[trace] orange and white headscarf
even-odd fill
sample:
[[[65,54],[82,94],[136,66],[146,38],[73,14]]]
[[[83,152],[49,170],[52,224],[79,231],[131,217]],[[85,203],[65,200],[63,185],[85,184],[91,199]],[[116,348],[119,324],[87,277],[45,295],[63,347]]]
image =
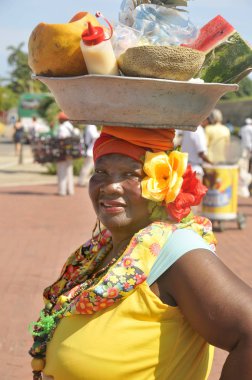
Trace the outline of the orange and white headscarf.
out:
[[[174,129],[151,129],[143,128],[121,127],[114,127],[104,126],[100,136],[95,142],[93,151],[94,161],[96,161],[101,156],[114,153],[122,154],[130,157],[140,162],[147,151],[157,152],[158,151],[171,151],[174,147],[173,141],[175,134]]]

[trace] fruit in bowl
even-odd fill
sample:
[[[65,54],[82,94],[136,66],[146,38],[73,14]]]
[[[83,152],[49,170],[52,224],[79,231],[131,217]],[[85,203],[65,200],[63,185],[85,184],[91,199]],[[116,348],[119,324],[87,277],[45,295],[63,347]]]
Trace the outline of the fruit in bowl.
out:
[[[37,25],[30,35],[28,46],[28,63],[33,72],[38,75],[49,76],[71,76],[87,74],[87,70],[80,47],[80,40],[83,30],[87,28],[87,22],[90,21],[95,26],[100,25],[95,16],[94,16],[87,12],[78,12],[68,23],[62,24],[53,24],[41,23]]]
[[[197,50],[181,46],[159,46],[146,45],[129,48],[119,56],[118,61],[119,68],[123,74],[127,76],[156,78],[174,80],[187,81],[197,74],[201,67],[205,59],[205,53]]]

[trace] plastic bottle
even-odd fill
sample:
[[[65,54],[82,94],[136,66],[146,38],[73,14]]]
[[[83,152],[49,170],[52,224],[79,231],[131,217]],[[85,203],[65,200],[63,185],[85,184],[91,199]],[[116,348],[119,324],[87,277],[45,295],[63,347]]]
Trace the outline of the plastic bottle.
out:
[[[110,39],[111,39],[113,33],[113,29],[110,23],[105,19],[109,26],[111,34],[107,39],[103,28],[99,26],[94,26],[88,21],[88,28],[83,31],[81,38],[80,45],[87,68],[89,74],[112,75],[119,75],[119,72],[117,62]],[[98,11],[95,17],[100,17],[101,15]]]

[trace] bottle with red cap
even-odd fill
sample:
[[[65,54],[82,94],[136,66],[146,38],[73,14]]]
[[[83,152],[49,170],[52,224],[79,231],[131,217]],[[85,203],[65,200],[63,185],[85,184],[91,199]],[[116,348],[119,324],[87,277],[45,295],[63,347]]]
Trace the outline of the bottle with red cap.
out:
[[[106,37],[103,27],[99,26],[94,26],[88,21],[88,28],[83,31],[81,38],[80,45],[87,68],[89,74],[112,75],[119,75],[119,72],[116,58],[113,49],[111,42],[111,38],[113,34],[113,29],[110,23],[105,19],[109,26],[110,30],[110,36]],[[100,12],[96,12],[96,17],[100,17],[102,16]]]

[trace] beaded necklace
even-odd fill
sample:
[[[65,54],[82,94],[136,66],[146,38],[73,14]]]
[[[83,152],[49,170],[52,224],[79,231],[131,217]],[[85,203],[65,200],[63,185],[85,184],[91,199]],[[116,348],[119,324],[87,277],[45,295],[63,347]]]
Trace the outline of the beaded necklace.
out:
[[[56,328],[63,316],[67,315],[68,308],[72,301],[80,295],[85,290],[96,283],[109,269],[118,259],[122,254],[125,249],[120,250],[115,257],[114,256],[107,265],[94,273],[93,272],[110,252],[113,248],[111,236],[101,240],[101,245],[99,246],[96,241],[90,248],[89,253],[91,257],[95,255],[93,262],[89,269],[86,272],[86,277],[90,277],[83,282],[82,275],[74,281],[69,281],[57,296],[52,295],[49,302],[45,305],[45,308],[41,311],[39,320],[35,323],[30,324],[29,329],[34,337],[34,343],[29,353],[34,357],[32,361],[33,376],[33,380],[42,380],[42,375],[41,373],[46,363],[44,359],[46,351],[47,344],[51,339]],[[70,298],[63,295],[64,291],[77,288],[74,292],[72,292]],[[61,307],[57,307],[57,302],[60,298],[61,303]],[[38,354],[38,347],[40,352]]]

